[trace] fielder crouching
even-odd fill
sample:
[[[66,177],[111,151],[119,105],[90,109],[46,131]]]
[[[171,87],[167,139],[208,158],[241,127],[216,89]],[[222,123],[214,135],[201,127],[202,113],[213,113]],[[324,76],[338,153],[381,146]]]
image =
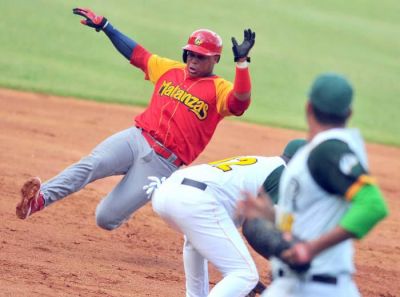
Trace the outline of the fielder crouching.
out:
[[[262,186],[276,189],[280,174],[291,156],[282,155],[274,157],[246,156],[236,157],[210,163],[189,167],[176,171],[164,182],[158,186],[157,179],[152,183],[154,187],[145,187],[151,195],[152,189],[157,188],[152,196],[153,209],[171,226],[176,230],[184,234],[185,238],[183,253],[183,259],[186,278],[186,297],[244,297],[257,285],[259,278],[256,266],[237,228],[241,225],[243,221],[236,211],[237,201],[241,199],[241,192],[249,192],[256,195]],[[221,273],[223,277],[210,291],[207,270],[209,260]],[[294,140],[287,145],[292,149],[285,149],[285,153],[290,151],[294,153],[300,145],[305,144],[304,140]]]

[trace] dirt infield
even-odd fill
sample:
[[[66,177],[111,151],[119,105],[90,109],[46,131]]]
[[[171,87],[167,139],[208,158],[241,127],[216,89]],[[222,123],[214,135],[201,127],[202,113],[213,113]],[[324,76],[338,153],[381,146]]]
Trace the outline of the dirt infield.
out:
[[[87,297],[160,296],[184,296],[184,278],[181,255],[182,237],[170,229],[153,213],[150,205],[145,206],[120,228],[111,232],[103,231],[95,225],[94,215],[96,205],[119,179],[114,177],[95,182],[84,189],[24,221],[15,217],[15,205],[19,198],[19,188],[27,177],[37,175],[46,180],[87,153],[104,138],[131,125],[132,117],[142,109],[126,106],[110,105],[0,89],[0,184],[2,196],[0,200],[1,223],[0,256],[0,296],[42,296],[83,296]],[[357,282],[364,296],[373,297],[389,297],[400,296],[400,149],[371,144],[367,146],[372,170],[382,188],[390,206],[391,216],[380,225],[364,240],[356,245]],[[286,141],[294,137],[305,136],[301,132],[257,126],[226,120],[218,129],[214,138],[197,163],[243,154],[255,154],[278,155]],[[255,255],[263,281],[268,282],[268,263]],[[218,273],[211,267],[211,279],[214,284],[219,278]]]

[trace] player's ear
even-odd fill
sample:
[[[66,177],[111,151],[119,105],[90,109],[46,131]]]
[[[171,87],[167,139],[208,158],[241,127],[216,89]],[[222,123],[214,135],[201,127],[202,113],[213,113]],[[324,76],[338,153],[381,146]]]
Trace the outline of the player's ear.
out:
[[[186,63],[187,63],[187,50],[183,50],[182,57],[183,62]]]
[[[214,56],[214,58],[215,64],[219,63],[220,59],[220,57],[221,56],[218,55]]]

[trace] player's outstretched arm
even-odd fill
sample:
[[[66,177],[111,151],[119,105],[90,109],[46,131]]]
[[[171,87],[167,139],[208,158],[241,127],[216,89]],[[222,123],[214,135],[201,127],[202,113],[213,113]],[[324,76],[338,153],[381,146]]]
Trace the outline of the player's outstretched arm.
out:
[[[119,31],[112,26],[104,16],[97,16],[94,12],[87,8],[74,8],[72,13],[85,17],[80,22],[84,25],[94,28],[97,32],[102,31],[107,35],[115,47],[126,59],[131,60],[132,54],[137,44],[136,42]]]
[[[353,238],[353,234],[349,232],[338,226],[329,232],[314,240],[310,241],[302,241],[298,242],[293,245],[288,249],[282,252],[281,259],[290,265],[300,265],[310,263],[316,255],[320,254],[323,251],[333,246],[338,244],[343,241],[348,239]]]
[[[232,93],[228,100],[228,105],[229,109],[233,114],[237,115],[241,115],[248,107],[250,103],[251,93],[251,80],[249,70],[248,68],[250,60],[249,53],[255,42],[255,33],[250,29],[245,29],[244,32],[244,38],[242,43],[240,44],[237,42],[236,38],[232,37],[232,49],[234,57],[234,61],[236,62],[236,70],[234,84]]]

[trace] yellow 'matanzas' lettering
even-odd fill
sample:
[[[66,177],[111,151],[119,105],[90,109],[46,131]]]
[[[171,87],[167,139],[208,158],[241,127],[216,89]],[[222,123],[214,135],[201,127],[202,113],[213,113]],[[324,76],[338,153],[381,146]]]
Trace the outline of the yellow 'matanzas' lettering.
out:
[[[196,97],[182,89],[178,86],[173,86],[172,82],[164,81],[163,82],[158,92],[162,96],[166,96],[179,101],[189,108],[200,120],[204,120],[207,116],[208,109],[209,107],[207,103],[197,97]]]

